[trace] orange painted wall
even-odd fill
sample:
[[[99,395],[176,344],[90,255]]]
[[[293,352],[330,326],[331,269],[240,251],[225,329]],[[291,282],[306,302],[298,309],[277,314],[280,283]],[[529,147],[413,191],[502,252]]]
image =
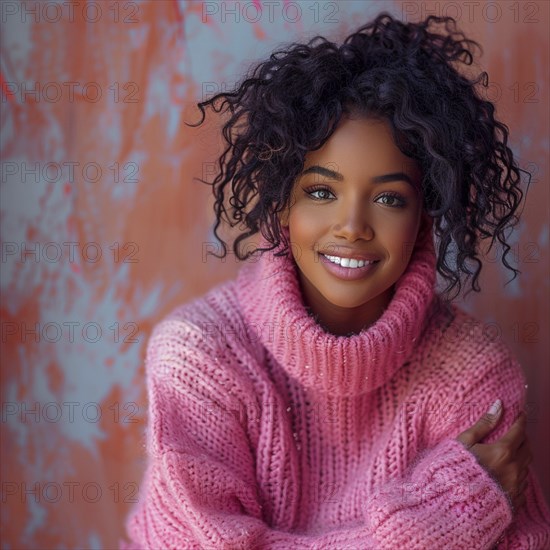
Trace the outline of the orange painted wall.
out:
[[[202,95],[233,86],[251,62],[267,55],[276,44],[323,34],[336,40],[384,9],[413,21],[431,13],[455,16],[466,33],[484,45],[482,65],[492,77],[489,92],[497,101],[499,115],[511,127],[512,145],[522,166],[534,172],[514,250],[523,276],[504,288],[507,275],[496,262],[488,262],[481,281],[483,292],[463,302],[497,338],[504,338],[521,360],[529,381],[529,433],[536,456],[535,465],[547,498],[550,494],[550,450],[546,431],[550,419],[549,378],[548,149],[549,145],[548,48],[549,3],[542,2],[275,2],[270,10],[259,0],[247,2],[105,1],[56,4],[4,0],[2,4],[1,99],[1,200],[2,446],[2,544],[7,548],[114,548],[123,534],[123,522],[131,504],[140,498],[146,406],[143,363],[146,342],[153,325],[173,307],[200,294],[236,273],[238,266],[232,257],[221,263],[203,257],[213,219],[207,187],[192,178],[209,177],[220,146],[215,120],[195,131],[182,123],[197,119],[194,104]]]

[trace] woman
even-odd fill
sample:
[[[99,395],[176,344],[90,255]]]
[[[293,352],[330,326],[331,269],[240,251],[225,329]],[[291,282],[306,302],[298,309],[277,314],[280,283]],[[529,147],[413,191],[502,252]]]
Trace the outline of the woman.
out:
[[[550,543],[550,514],[530,465],[531,455],[524,428],[525,381],[521,368],[502,343],[488,340],[474,320],[449,302],[470,276],[475,291],[481,263],[478,257],[479,239],[489,237],[503,245],[508,268],[506,230],[517,221],[515,214],[521,201],[520,172],[507,143],[508,129],[494,118],[494,106],[477,95],[477,82],[459,74],[458,63],[471,64],[474,43],[456,31],[450,18],[405,24],[383,13],[337,46],[320,37],[271,54],[233,93],[221,93],[198,106],[230,111],[223,133],[228,143],[213,184],[217,230],[223,220],[246,229],[232,244],[237,256],[250,259],[237,278],[180,307],[157,326],[147,348],[147,366],[150,413],[147,445],[149,460],[141,501],[128,520],[129,548],[408,548],[547,548]],[[259,233],[258,253],[243,252],[242,242]],[[436,270],[448,284],[442,293],[435,291]]]

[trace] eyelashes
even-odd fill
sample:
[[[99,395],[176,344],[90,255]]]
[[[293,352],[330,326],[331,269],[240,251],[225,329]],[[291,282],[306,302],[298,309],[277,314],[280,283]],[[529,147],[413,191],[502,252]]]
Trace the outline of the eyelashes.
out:
[[[326,195],[330,194],[334,196],[332,192],[329,188],[321,186],[315,186],[304,190],[312,199],[317,200],[327,200],[330,198],[326,196],[324,197],[315,197],[314,194],[317,193],[323,193]]]
[[[387,191],[382,193],[375,198],[375,202],[391,208],[403,208],[407,206],[407,200],[401,194],[391,191]],[[303,190],[312,200],[319,201],[326,201],[336,198],[331,189],[325,186],[313,186]]]
[[[390,207],[397,208],[403,208],[407,206],[407,200],[399,194],[394,192],[386,192],[378,196],[376,200],[380,203]],[[379,199],[386,199],[386,202],[380,202]]]

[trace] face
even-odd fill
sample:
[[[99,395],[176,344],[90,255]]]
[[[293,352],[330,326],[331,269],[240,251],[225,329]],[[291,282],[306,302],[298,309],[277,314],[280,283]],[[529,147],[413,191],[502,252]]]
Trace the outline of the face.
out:
[[[420,224],[422,200],[418,190],[421,174],[415,162],[401,153],[395,144],[388,123],[376,119],[358,118],[342,118],[338,127],[323,147],[306,155],[304,169],[294,184],[290,206],[282,218],[282,224],[288,226],[293,256],[299,269],[299,277],[306,304],[326,327],[338,333],[354,332],[371,324],[380,316],[391,299],[394,284],[404,272],[409,262]]]

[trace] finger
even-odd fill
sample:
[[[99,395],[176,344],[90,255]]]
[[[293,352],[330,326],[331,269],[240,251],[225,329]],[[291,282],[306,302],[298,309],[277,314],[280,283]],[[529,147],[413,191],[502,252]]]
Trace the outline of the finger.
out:
[[[523,441],[521,445],[516,451],[516,455],[518,458],[518,462],[520,462],[525,470],[527,470],[533,459],[533,455],[530,446],[527,436]]]
[[[513,499],[513,507],[515,512],[517,512],[522,508],[523,508],[526,502],[526,498],[524,494],[519,495],[516,499]]]
[[[526,479],[521,479],[520,477],[514,487],[514,488],[510,489],[510,495],[511,495],[513,499],[519,498],[525,491],[528,485],[528,480]]]
[[[468,449],[487,435],[494,429],[500,419],[502,410],[502,404],[499,398],[488,410],[474,425],[460,434],[457,439],[463,443]]]
[[[520,488],[520,490],[521,494],[525,493],[526,489],[527,490],[529,483],[528,477],[526,476],[521,483]]]
[[[526,423],[526,419],[525,415],[522,411],[518,418],[506,433],[501,437],[500,442],[508,446],[514,450],[519,448],[523,443],[526,437],[526,431],[525,433]]]
[[[525,478],[518,486],[517,490],[516,491],[516,499],[521,499],[526,497],[525,493],[529,484],[527,480]]]
[[[519,481],[518,479],[518,484],[521,488],[522,491],[525,490],[528,484],[528,472],[523,470],[520,474]]]

